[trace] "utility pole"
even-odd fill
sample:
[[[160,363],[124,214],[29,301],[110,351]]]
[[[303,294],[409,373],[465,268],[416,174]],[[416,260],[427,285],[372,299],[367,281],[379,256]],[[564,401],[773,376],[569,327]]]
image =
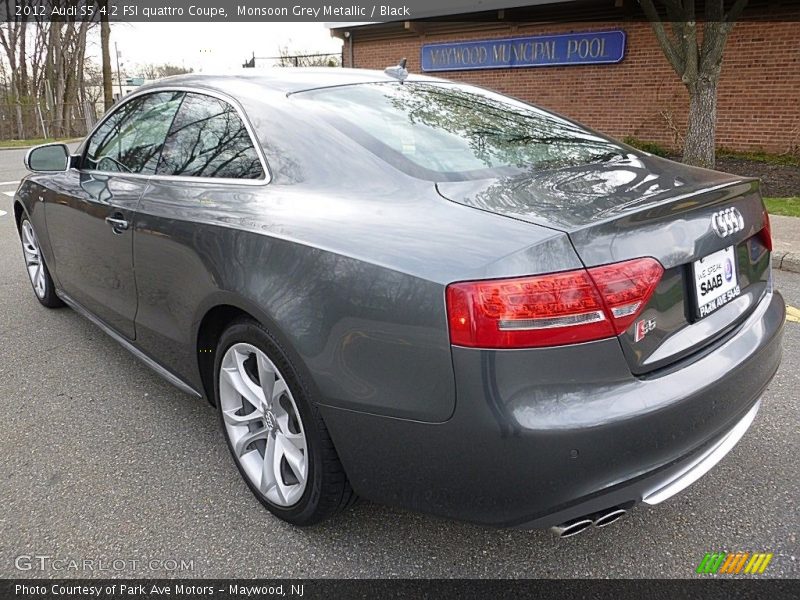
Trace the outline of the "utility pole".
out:
[[[121,74],[119,58],[120,58],[120,54],[118,48],[117,42],[115,40],[115,49],[117,69],[118,81],[119,92],[120,96],[120,101],[123,96],[123,89],[121,79]]]

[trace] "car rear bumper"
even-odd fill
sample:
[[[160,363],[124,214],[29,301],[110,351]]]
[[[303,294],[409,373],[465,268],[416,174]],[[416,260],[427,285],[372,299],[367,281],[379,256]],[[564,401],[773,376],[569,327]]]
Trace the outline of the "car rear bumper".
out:
[[[762,402],[759,400],[732,429],[721,438],[702,451],[699,455],[679,464],[676,469],[670,470],[649,492],[645,492],[642,501],[650,505],[656,505],[675,495],[699,479],[715,466],[719,461],[727,455],[745,434],[754,420]]]
[[[353,487],[361,496],[381,502],[495,526],[544,528],[608,508],[663,500],[697,479],[731,449],[753,420],[759,397],[779,366],[785,306],[779,293],[768,293],[743,324],[709,350],[647,377],[633,377],[615,339],[559,348],[501,351],[453,348],[453,359],[457,385],[457,407],[451,419],[441,424],[422,423],[324,407],[323,414]]]
[[[589,515],[601,513],[613,507],[621,507],[627,509],[639,502],[651,505],[659,504],[677,494],[702,477],[730,452],[747,431],[753,422],[761,404],[759,399],[734,426],[720,437],[679,461],[649,474],[628,481],[571,505],[566,508],[514,526],[525,529],[553,526]]]

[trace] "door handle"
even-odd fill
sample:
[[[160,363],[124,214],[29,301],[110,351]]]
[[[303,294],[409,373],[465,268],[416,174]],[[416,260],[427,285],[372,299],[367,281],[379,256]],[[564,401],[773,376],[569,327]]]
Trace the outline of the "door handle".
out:
[[[111,226],[114,233],[120,234],[129,228],[129,222],[123,218],[118,214],[104,218],[106,222]]]

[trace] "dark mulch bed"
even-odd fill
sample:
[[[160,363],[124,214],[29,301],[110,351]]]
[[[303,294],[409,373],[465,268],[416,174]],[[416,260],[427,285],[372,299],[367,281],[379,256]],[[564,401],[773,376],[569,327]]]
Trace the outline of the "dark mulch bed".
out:
[[[762,183],[761,191],[764,197],[793,197],[800,196],[800,167],[789,165],[777,165],[739,158],[721,157],[716,160],[715,170],[741,175],[760,178]]]
[[[779,165],[737,157],[723,157],[716,158],[715,170],[742,176],[761,178],[761,191],[763,197],[800,197],[800,166],[788,165]],[[681,156],[671,154],[670,159],[680,162]]]

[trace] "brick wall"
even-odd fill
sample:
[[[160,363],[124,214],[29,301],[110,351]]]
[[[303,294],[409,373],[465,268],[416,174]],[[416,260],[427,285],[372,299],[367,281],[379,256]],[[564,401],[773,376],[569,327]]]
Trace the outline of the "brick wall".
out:
[[[451,72],[440,74],[445,77],[486,86],[564,114],[615,137],[633,136],[679,149],[686,124],[688,93],[664,56],[647,22],[608,22],[604,23],[529,25],[487,24],[483,26],[449,24],[450,31],[414,33],[410,31],[377,37],[375,33],[355,31],[353,49],[355,67],[381,69],[407,56],[411,72],[420,72],[420,47],[422,43],[446,42],[576,31],[623,29],[627,35],[626,56],[620,64]],[[771,152],[783,152],[800,147],[800,21],[770,22],[744,21],[736,25],[729,38],[725,53],[718,97],[717,146],[739,150],[763,149]],[[347,62],[349,52],[346,44],[344,55]]]

